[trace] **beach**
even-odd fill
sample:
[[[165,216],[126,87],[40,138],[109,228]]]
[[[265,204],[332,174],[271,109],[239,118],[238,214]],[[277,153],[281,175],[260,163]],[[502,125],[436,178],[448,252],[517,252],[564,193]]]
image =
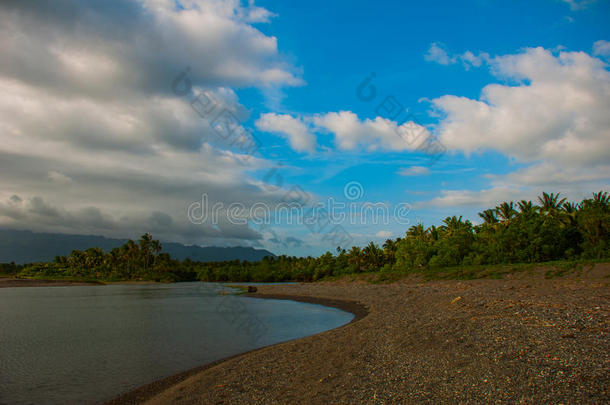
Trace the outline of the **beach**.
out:
[[[548,280],[541,274],[504,280],[442,281],[424,282],[408,279],[388,284],[371,284],[363,282],[329,282],[288,285],[261,286],[255,297],[293,298],[337,306],[356,312],[356,320],[345,326],[313,336],[260,349],[184,373],[142,388],[117,399],[112,403],[181,404],[261,404],[307,403],[316,404],[344,403],[384,404],[426,402],[458,403],[601,403],[609,401],[610,361],[609,319],[610,309],[609,266],[603,263],[587,274]]]

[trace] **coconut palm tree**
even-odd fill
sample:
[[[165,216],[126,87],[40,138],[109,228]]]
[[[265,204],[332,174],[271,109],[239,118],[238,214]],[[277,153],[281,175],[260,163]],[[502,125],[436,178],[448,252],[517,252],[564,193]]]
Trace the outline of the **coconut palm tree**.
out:
[[[357,271],[362,271],[362,261],[363,257],[361,248],[357,247],[358,246],[353,246],[348,253],[348,263],[353,266],[354,266]]]
[[[525,200],[521,200],[517,204],[519,208],[519,214],[526,217],[531,217],[538,212],[538,207],[533,204],[532,201]]]
[[[138,243],[140,248],[145,271],[147,269],[150,262],[151,256],[151,247],[153,239],[151,234],[147,233],[141,236]]]
[[[375,270],[379,269],[382,265],[383,259],[383,251],[372,241],[363,249],[362,253],[365,261],[367,265],[367,270]]]
[[[498,223],[498,219],[497,219],[495,210],[491,209],[487,209],[482,212],[478,213],[478,216],[483,219],[484,223],[490,225],[492,225]]]
[[[414,225],[409,228],[406,234],[409,236],[419,239],[425,239],[426,235],[426,231],[423,225],[424,224],[419,223],[421,224]]]
[[[565,198],[559,199],[560,193],[555,194],[550,192],[550,194],[543,192],[542,196],[538,197],[538,200],[541,206],[541,210],[544,215],[552,215],[557,213],[561,208],[566,199]]]
[[[151,245],[151,249],[154,254],[153,259],[153,266],[154,266],[156,262],[158,257],[162,250],[162,246],[159,240],[152,240]]]
[[[495,209],[498,216],[501,220],[501,222],[506,223],[510,221],[517,213],[517,212],[514,208],[514,203],[511,201],[510,203],[506,202],[504,202],[496,207]]]
[[[449,237],[453,235],[461,230],[471,226],[469,221],[464,222],[462,219],[462,216],[457,217],[453,215],[452,217],[448,217],[443,220],[444,225],[440,227],[444,234],[444,236]]]
[[[433,241],[433,242],[438,240],[440,236],[439,228],[434,225],[431,225],[430,227],[426,229],[426,233],[429,237],[430,240]]]
[[[593,199],[594,203],[598,204],[598,205],[606,207],[610,206],[610,195],[606,192],[599,191],[598,193],[593,193]]]

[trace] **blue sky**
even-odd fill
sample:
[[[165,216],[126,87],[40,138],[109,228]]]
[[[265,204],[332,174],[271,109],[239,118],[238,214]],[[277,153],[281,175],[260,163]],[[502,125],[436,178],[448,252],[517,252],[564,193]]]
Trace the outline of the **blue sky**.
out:
[[[10,1],[2,4],[2,52],[7,56],[0,67],[1,164],[0,227],[133,238],[147,230],[163,240],[205,245],[247,245],[265,248],[279,254],[316,255],[335,247],[327,229],[320,231],[283,221],[261,228],[251,215],[257,202],[275,211],[286,199],[293,201],[295,186],[314,201],[362,205],[382,203],[391,211],[408,206],[408,214],[399,221],[354,223],[345,220],[339,224],[349,239],[342,244],[360,244],[399,237],[412,223],[439,224],[447,215],[462,215],[476,222],[478,212],[505,200],[535,199],[543,190],[558,192],[575,201],[608,186],[610,169],[610,1],[594,0],[377,2],[353,1],[324,2],[172,0],[85,2],[62,0],[31,5]],[[254,156],[216,137],[211,116],[199,116],[189,102],[204,92],[214,99],[218,110],[229,111],[261,144]],[[189,208],[204,195],[211,204],[239,205],[244,221],[199,222],[190,217]],[[447,151],[436,161],[400,136],[414,128]],[[173,92],[171,83],[188,65],[190,85],[187,95]],[[368,102],[358,97],[358,86],[372,73],[376,97]],[[400,119],[388,116],[379,106],[390,95],[399,105]],[[345,188],[350,184],[357,188],[357,199],[348,199]]]
[[[393,95],[423,123],[434,124],[439,122],[428,100],[449,94],[478,99],[483,87],[491,83],[515,84],[493,76],[486,66],[465,68],[461,62],[445,65],[426,60],[425,56],[432,44],[437,43],[450,54],[486,52],[493,56],[517,53],[528,47],[542,47],[546,49],[590,52],[595,41],[609,38],[610,2],[597,2],[573,8],[566,2],[549,0],[536,2],[515,1],[510,3],[493,1],[452,2],[448,1],[420,2],[305,2],[299,5],[278,1],[257,2],[279,16],[260,28],[264,33],[278,37],[280,50],[302,70],[305,85],[284,90],[281,101],[269,101],[258,91],[238,91],[241,100],[254,110],[253,118],[266,111],[297,115],[315,114],[330,111],[350,110],[363,119],[375,119],[377,106],[385,96]],[[368,199],[396,204],[402,201],[412,203],[423,202],[439,195],[440,189],[479,190],[490,186],[486,174],[504,175],[527,165],[492,149],[466,156],[461,152],[449,152],[430,168],[430,174],[425,176],[400,176],[400,168],[428,163],[417,153],[371,153],[350,157],[336,157],[326,160],[312,160],[302,154],[292,153],[286,144],[282,149],[262,148],[275,160],[288,164],[296,162],[305,173],[288,178],[293,182],[305,185],[316,193],[341,197],[344,184],[355,179],[362,184]],[[464,213],[474,221],[481,205],[436,208],[413,208],[412,220],[437,225],[445,216]],[[376,76],[373,82],[379,94],[373,102],[364,102],[355,97],[358,84],[373,72]],[[277,145],[277,139],[260,134],[264,145]],[[333,172],[332,177],[319,181],[320,173]],[[400,236],[400,223],[392,228],[393,236]],[[286,177],[293,172],[285,169]]]

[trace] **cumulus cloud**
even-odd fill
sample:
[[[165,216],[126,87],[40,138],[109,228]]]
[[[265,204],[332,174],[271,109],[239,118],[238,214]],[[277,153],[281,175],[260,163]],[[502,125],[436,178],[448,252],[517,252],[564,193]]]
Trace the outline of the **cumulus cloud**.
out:
[[[172,93],[172,81],[186,66],[190,66],[189,78],[196,91],[206,91],[215,99],[218,109],[228,111],[240,120],[247,118],[247,111],[239,102],[233,89],[237,87],[275,88],[302,84],[297,69],[285,62],[278,49],[276,38],[262,33],[251,23],[264,23],[275,15],[251,2],[203,0],[187,1],[160,0],[87,2],[72,0],[42,0],[35,3],[9,0],[0,3],[0,153],[0,226],[23,229],[100,234],[119,237],[133,237],[145,231],[153,231],[155,236],[180,242],[221,245],[258,243],[261,234],[247,227],[226,223],[211,226],[190,224],[186,214],[187,205],[207,194],[211,203],[242,202],[247,206],[259,201],[272,205],[281,199],[280,191],[270,192],[248,172],[269,168],[271,163],[222,142],[212,128],[210,120],[197,114],[187,99]]]
[[[478,150],[493,149],[525,162],[543,160],[569,165],[589,165],[606,162],[610,159],[610,97],[610,74],[602,61],[582,52],[561,52],[557,57],[544,48],[529,48],[522,53],[497,57],[492,60],[492,72],[500,77],[520,82],[515,86],[495,84],[486,85],[479,100],[450,95],[434,99],[433,104],[447,116],[440,123],[438,130],[441,141],[447,148],[471,153]]]
[[[412,121],[409,121],[399,125],[397,122],[380,117],[362,120],[354,113],[350,111],[338,111],[313,116],[313,123],[320,129],[332,133],[335,138],[335,143],[338,148],[344,150],[352,150],[362,148],[369,151],[384,150],[403,151],[417,149],[430,135],[429,131],[424,127]]]
[[[393,233],[390,231],[381,230],[374,235],[378,238],[380,238],[387,239],[392,237]]]
[[[338,111],[299,117],[295,117],[285,114],[265,113],[257,120],[256,125],[260,130],[277,133],[287,138],[292,148],[297,151],[315,152],[316,136],[322,133],[328,133],[333,136],[335,145],[339,150],[361,151],[403,151],[416,150],[431,140],[431,134],[427,128],[413,121],[408,121],[401,123],[378,116],[373,119],[362,119],[351,111]]]
[[[586,53],[562,51],[557,55],[541,47],[524,49],[521,53],[496,57],[489,61],[493,75],[511,81],[512,85],[490,84],[484,87],[479,99],[447,95],[431,101],[445,115],[436,128],[440,140],[448,149],[468,154],[483,150],[496,150],[528,166],[504,175],[488,175],[490,186],[479,191],[463,190],[444,190],[439,197],[422,204],[443,207],[470,205],[481,207],[492,206],[498,202],[524,198],[534,199],[542,191],[561,192],[570,199],[579,200],[588,196],[592,190],[606,189],[610,181],[610,95],[610,74],[604,62]]]
[[[311,152],[315,151],[316,145],[316,138],[310,131],[308,127],[301,119],[293,117],[287,114],[266,113],[261,115],[255,124],[261,131],[276,133],[284,137],[288,140],[290,145],[295,151],[304,152]]]
[[[137,90],[164,93],[169,91],[168,80],[187,65],[191,66],[193,81],[210,85],[239,86],[298,85],[303,81],[294,75],[294,68],[284,62],[279,54],[276,38],[264,34],[249,24],[250,14],[261,15],[261,9],[253,5],[244,7],[236,0],[222,2],[211,0],[183,1],[180,8],[174,0],[149,0],[139,1],[117,0],[84,3],[77,0],[44,0],[34,3],[15,1],[2,2],[2,23],[0,27],[4,57],[0,66],[3,71],[30,83],[78,93],[101,94],[115,98],[126,89],[130,92]]]

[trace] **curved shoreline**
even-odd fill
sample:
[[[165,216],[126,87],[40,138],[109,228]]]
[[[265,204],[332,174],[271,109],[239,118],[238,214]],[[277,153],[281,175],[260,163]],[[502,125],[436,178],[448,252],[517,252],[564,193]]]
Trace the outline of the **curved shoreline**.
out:
[[[354,318],[349,322],[336,328],[331,329],[312,335],[305,336],[301,338],[280,342],[227,357],[160,379],[136,388],[118,396],[110,401],[104,403],[104,405],[132,405],[142,403],[175,385],[198,373],[216,366],[227,361],[285,343],[294,341],[308,337],[322,334],[342,328],[352,324],[366,317],[369,313],[368,307],[362,303],[355,301],[322,298],[307,296],[276,294],[267,294],[255,293],[253,294],[244,294],[244,296],[251,298],[283,300],[288,300],[319,305],[336,308],[354,314]]]

